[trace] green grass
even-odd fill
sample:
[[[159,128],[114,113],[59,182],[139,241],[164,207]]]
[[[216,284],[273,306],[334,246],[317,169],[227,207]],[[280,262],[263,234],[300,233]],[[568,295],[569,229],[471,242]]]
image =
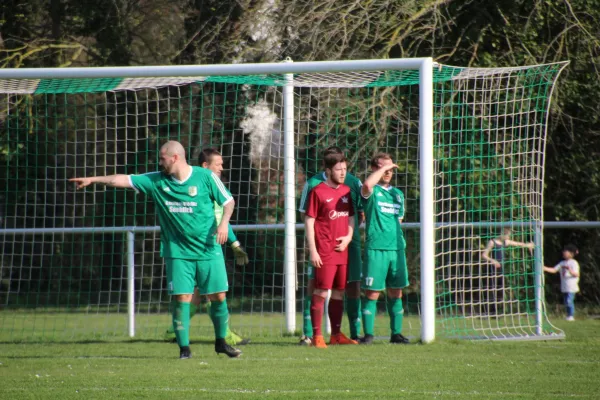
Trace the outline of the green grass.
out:
[[[229,359],[215,355],[209,338],[192,343],[194,359],[178,360],[178,346],[154,340],[124,340],[116,339],[101,341],[0,343],[0,399],[37,399],[41,398],[72,399],[154,398],[261,399],[267,398],[320,399],[371,399],[394,398],[427,399],[437,398],[468,399],[529,399],[598,398],[598,378],[600,374],[600,320],[588,319],[569,323],[558,320],[552,321],[567,334],[567,340],[515,342],[444,340],[428,345],[393,346],[382,340],[371,346],[346,346],[321,350],[296,346],[296,338],[276,336],[253,337],[253,342],[243,348],[245,354],[239,359]]]

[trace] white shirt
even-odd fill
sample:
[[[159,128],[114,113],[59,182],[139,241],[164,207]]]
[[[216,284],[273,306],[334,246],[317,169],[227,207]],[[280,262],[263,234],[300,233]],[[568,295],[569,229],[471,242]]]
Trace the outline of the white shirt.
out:
[[[555,271],[560,272],[561,282],[561,293],[576,293],[580,291],[579,286],[579,278],[572,275],[567,267],[570,266],[573,271],[579,275],[580,269],[578,262],[573,259],[568,260],[564,260],[562,261],[554,267]]]

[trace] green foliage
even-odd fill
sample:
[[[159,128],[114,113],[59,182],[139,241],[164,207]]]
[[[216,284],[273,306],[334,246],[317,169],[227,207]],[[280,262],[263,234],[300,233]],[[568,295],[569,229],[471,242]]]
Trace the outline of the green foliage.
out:
[[[597,1],[546,0],[458,1],[448,0],[402,1],[377,0],[362,2],[332,0],[283,2],[249,1],[135,0],[101,1],[79,0],[42,0],[28,1],[6,0],[0,3],[0,67],[30,67],[159,64],[180,64],[276,61],[288,56],[297,61],[311,60],[430,56],[445,64],[483,67],[510,66],[568,60],[572,61],[559,80],[553,96],[545,160],[545,220],[599,220],[600,162],[596,149],[600,148],[600,103],[597,98],[600,91],[600,8]],[[597,231],[545,231],[545,258],[547,265],[557,261],[560,248],[567,242],[574,242],[581,248],[582,296],[585,301],[600,303],[600,254]],[[16,174],[27,175],[25,154],[29,154],[27,139],[8,140],[4,127],[5,117],[0,104],[0,163],[11,162]],[[363,141],[361,123],[347,126],[358,133],[351,140]],[[361,141],[359,148],[370,145]]]

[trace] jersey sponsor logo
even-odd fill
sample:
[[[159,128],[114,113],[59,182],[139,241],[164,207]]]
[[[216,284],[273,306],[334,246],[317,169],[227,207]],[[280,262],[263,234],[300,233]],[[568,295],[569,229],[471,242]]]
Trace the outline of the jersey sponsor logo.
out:
[[[341,198],[342,202],[346,204],[348,203],[348,198],[345,196]]]
[[[383,213],[394,214],[399,214],[399,211],[400,205],[391,203],[383,202],[378,202],[378,206],[380,207],[380,211]]]
[[[197,187],[195,186],[190,186],[188,190],[188,194],[193,197],[195,197],[197,195],[198,191]]]
[[[165,205],[169,207],[168,209],[170,213],[193,213],[194,211],[193,207],[194,207],[198,206],[196,202],[181,202],[165,201]]]
[[[331,210],[329,213],[329,218],[332,220],[334,220],[341,217],[347,217],[349,216],[349,212],[347,211],[341,211]]]
[[[332,201],[334,199],[332,198],[328,198],[330,199],[326,199],[327,204],[328,203]]]

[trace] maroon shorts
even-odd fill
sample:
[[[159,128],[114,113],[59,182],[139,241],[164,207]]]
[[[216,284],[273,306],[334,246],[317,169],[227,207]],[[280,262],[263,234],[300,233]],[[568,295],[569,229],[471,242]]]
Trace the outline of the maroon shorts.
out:
[[[315,268],[315,288],[320,289],[331,289],[344,290],[346,286],[347,269],[347,265],[343,264],[342,265],[330,264],[325,264],[320,268]]]

